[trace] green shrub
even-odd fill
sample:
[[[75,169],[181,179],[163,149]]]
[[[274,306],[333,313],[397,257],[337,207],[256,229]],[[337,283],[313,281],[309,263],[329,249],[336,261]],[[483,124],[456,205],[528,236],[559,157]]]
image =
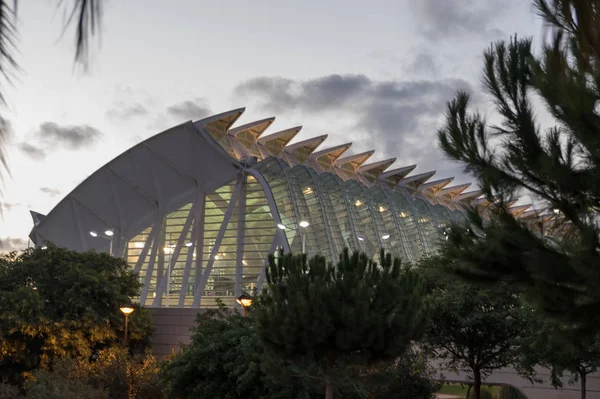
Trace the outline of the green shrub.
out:
[[[527,397],[518,390],[516,388],[509,386],[503,386],[501,387],[500,388],[499,395],[499,399],[527,399]]]
[[[481,391],[480,399],[493,399],[493,396],[490,390],[482,386]],[[473,389],[472,389],[469,394],[468,399],[473,399],[475,398],[475,394]]]

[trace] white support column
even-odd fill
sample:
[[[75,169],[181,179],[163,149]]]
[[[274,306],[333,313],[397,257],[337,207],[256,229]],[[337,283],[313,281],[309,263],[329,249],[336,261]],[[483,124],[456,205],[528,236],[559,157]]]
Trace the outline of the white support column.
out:
[[[150,258],[147,269],[141,296],[140,297],[140,305],[145,306],[147,296],[154,266],[156,259],[159,247],[161,246],[160,238],[161,236],[160,232],[162,229],[162,220],[158,224],[157,234],[155,234],[153,241],[153,245]]]
[[[146,241],[134,268],[134,273],[139,273],[147,255],[150,247],[154,241],[155,238],[158,234],[162,228],[162,224],[159,218],[154,224],[146,240]]]
[[[283,224],[274,198],[270,188],[268,184],[264,178],[261,173],[253,169],[245,169],[246,173],[254,177],[261,186],[266,196],[268,205],[274,220],[274,224]],[[282,234],[283,238],[285,241],[285,247],[289,249],[289,244],[286,235]],[[277,232],[282,232],[279,228]],[[298,214],[297,217],[301,217]]]
[[[234,294],[237,299],[242,293],[243,269],[243,262],[245,246],[244,238],[245,238],[246,201],[246,194],[247,190],[246,175],[244,174],[241,179],[240,186],[241,184],[240,195],[238,202],[237,236],[236,251],[236,266],[235,281]],[[235,302],[236,307],[239,305]]]
[[[230,202],[224,216],[222,224],[218,233],[209,258],[207,264],[206,268],[203,272],[199,285],[195,289],[192,307],[200,307],[201,297],[206,285],[209,276],[212,270],[215,255],[217,254],[222,240],[228,225],[239,196],[241,187],[240,180],[238,180],[233,192]]]
[[[163,275],[158,277],[156,297],[153,301],[152,306],[161,306],[163,293],[165,292],[165,288],[169,286],[169,281],[173,272],[173,265],[177,262],[180,252],[186,241],[195,210],[195,205],[192,205],[183,227],[182,231],[178,239],[172,254],[170,254],[169,263],[167,269]],[[166,303],[167,308],[169,305],[169,292],[167,292]]]
[[[256,286],[257,291],[260,292],[265,281],[266,275],[266,268],[268,267],[269,261],[268,256],[263,265],[263,267],[259,275]],[[277,247],[281,245],[281,235],[278,231],[274,236],[269,250],[268,255],[273,254]],[[286,245],[284,248],[284,252],[289,252],[289,246],[287,246],[287,240],[284,240]]]
[[[202,277],[204,256],[204,226],[206,206],[206,194],[203,192],[199,192],[199,196],[201,196],[201,201],[202,206],[197,210],[198,214],[196,215],[197,219],[195,226],[198,230],[197,234],[196,249],[195,271],[194,284],[194,293],[200,284],[200,282]]]

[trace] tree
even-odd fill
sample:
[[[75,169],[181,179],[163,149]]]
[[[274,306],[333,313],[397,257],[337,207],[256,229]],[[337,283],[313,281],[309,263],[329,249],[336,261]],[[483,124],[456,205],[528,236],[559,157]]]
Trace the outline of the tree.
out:
[[[132,297],[139,295],[140,284],[135,274],[131,272],[126,262],[103,253],[89,252],[80,253],[49,245],[44,249],[29,249],[19,254],[15,252],[0,256],[0,349],[2,357],[0,372],[2,377],[12,382],[22,382],[22,373],[51,366],[57,358],[90,358],[98,351],[109,346],[118,345],[123,333],[124,319],[118,307],[131,303]],[[146,311],[139,308],[131,315],[131,345],[146,341],[150,331],[149,319]]]
[[[363,254],[356,252],[351,255],[345,249],[336,265],[329,263],[321,256],[315,256],[308,261],[306,255],[280,254],[277,259],[271,254],[266,272],[267,288],[256,298],[253,311],[259,337],[266,350],[293,363],[300,364],[312,363],[319,367],[320,377],[325,383],[326,399],[332,399],[334,394],[336,365],[342,362],[346,365],[364,365],[370,362],[395,359],[406,351],[412,340],[419,338],[424,330],[426,320],[425,287],[423,280],[415,273],[401,266],[401,260],[381,251],[381,264],[376,263]]]
[[[87,67],[89,52],[89,40],[99,30],[104,0],[72,0],[68,1],[58,0],[58,7],[64,10],[66,16],[65,29],[74,23],[76,27],[75,48],[75,63]],[[14,53],[17,49],[18,34],[17,23],[18,0],[0,0],[0,78],[7,82],[11,83],[15,73],[20,70]],[[6,120],[0,116],[0,182],[3,175],[8,169],[6,161],[5,145],[9,135]],[[0,105],[6,105],[6,97],[0,86]]]
[[[428,298],[431,305],[431,317],[422,345],[436,358],[440,359],[442,367],[450,369],[466,369],[470,371],[473,379],[473,398],[480,399],[482,382],[492,371],[509,366],[518,366],[521,353],[521,341],[528,330],[529,319],[516,294],[506,286],[496,290],[485,289],[467,284],[459,280],[445,277],[442,270],[446,262],[442,257],[428,258],[421,262],[419,269],[428,279],[433,280]]]
[[[445,126],[439,131],[440,146],[449,157],[462,163],[467,171],[474,175],[489,201],[493,204],[483,217],[471,211],[472,228],[470,235],[455,227],[443,251],[448,259],[452,258],[457,272],[468,279],[494,283],[501,280],[520,290],[527,299],[545,313],[561,320],[565,328],[595,335],[600,325],[600,314],[596,311],[600,303],[600,267],[598,213],[600,206],[600,118],[598,106],[600,98],[600,41],[597,33],[600,29],[600,0],[534,0],[536,10],[551,30],[552,39],[545,44],[538,55],[534,54],[530,39],[513,39],[493,44],[484,54],[484,88],[494,102],[501,123],[490,125],[480,113],[470,111],[470,96],[462,91],[447,107]],[[542,205],[543,219],[519,219],[507,208],[519,194],[529,195]],[[557,125],[544,130],[535,110],[534,99],[541,100],[555,120]]]
[[[530,331],[523,343],[523,349],[522,368],[532,370],[536,365],[540,365],[551,370],[551,383],[556,387],[563,387],[561,379],[565,374],[571,375],[570,382],[580,382],[581,399],[585,399],[587,394],[587,376],[591,373],[597,371],[600,366],[600,343],[597,337],[585,337],[575,340],[568,340],[559,332],[564,330],[553,321],[539,317],[530,324]]]
[[[341,397],[352,399],[356,398],[381,399],[434,399],[441,386],[439,382],[435,381],[435,370],[428,363],[423,353],[411,348],[398,358],[390,362],[386,362],[365,370],[360,370],[361,374],[360,379],[359,394],[345,393]]]
[[[264,361],[272,361],[271,369],[285,369],[285,365],[277,359],[266,359],[251,317],[244,317],[221,306],[217,309],[213,309],[198,314],[196,324],[192,331],[191,342],[164,364],[161,374],[166,386],[166,393],[169,398],[227,399],[244,398],[312,398],[310,386],[305,386],[298,380],[289,380],[284,384],[278,383],[265,372]]]

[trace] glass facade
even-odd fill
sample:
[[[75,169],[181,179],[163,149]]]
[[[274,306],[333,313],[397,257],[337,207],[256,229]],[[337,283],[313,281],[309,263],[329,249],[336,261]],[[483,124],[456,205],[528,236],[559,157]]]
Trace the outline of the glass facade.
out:
[[[380,247],[410,262],[432,253],[442,236],[441,232],[450,222],[464,220],[463,211],[453,211],[442,205],[436,205],[401,188],[391,188],[384,183],[374,182],[370,187],[355,179],[344,180],[338,175],[329,172],[319,173],[309,166],[298,164],[292,167],[280,158],[269,157],[252,166],[253,173],[243,172],[237,180],[231,181],[172,212],[128,241],[125,256],[145,286],[140,300],[147,306],[215,307],[218,299],[228,306],[234,306],[236,297],[243,292],[252,292],[261,286],[268,255],[278,247],[311,255],[320,254],[333,261],[344,248],[359,249],[377,258]],[[304,228],[301,221],[309,223]]]

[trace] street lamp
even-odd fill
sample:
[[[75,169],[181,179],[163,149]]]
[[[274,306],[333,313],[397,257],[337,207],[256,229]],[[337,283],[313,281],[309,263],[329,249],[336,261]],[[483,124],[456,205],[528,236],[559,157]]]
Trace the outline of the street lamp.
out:
[[[110,229],[104,230],[104,234],[99,234],[97,231],[93,230],[89,232],[90,235],[95,238],[102,238],[107,240],[110,242],[109,253],[112,257],[113,247],[113,241],[114,231]]]
[[[236,302],[242,306],[244,310],[244,317],[247,317],[248,313],[248,308],[252,305],[253,301],[253,300],[252,296],[251,296],[245,292],[240,295],[240,296],[236,298]]]
[[[303,230],[309,226],[309,222],[305,219],[303,219],[299,222],[299,226],[301,227],[302,250],[302,254],[306,254],[306,241],[305,230]]]
[[[125,320],[124,339],[124,347],[127,347],[128,343],[128,318],[130,314],[134,311],[134,308],[130,307],[121,307],[120,310],[125,316]]]

